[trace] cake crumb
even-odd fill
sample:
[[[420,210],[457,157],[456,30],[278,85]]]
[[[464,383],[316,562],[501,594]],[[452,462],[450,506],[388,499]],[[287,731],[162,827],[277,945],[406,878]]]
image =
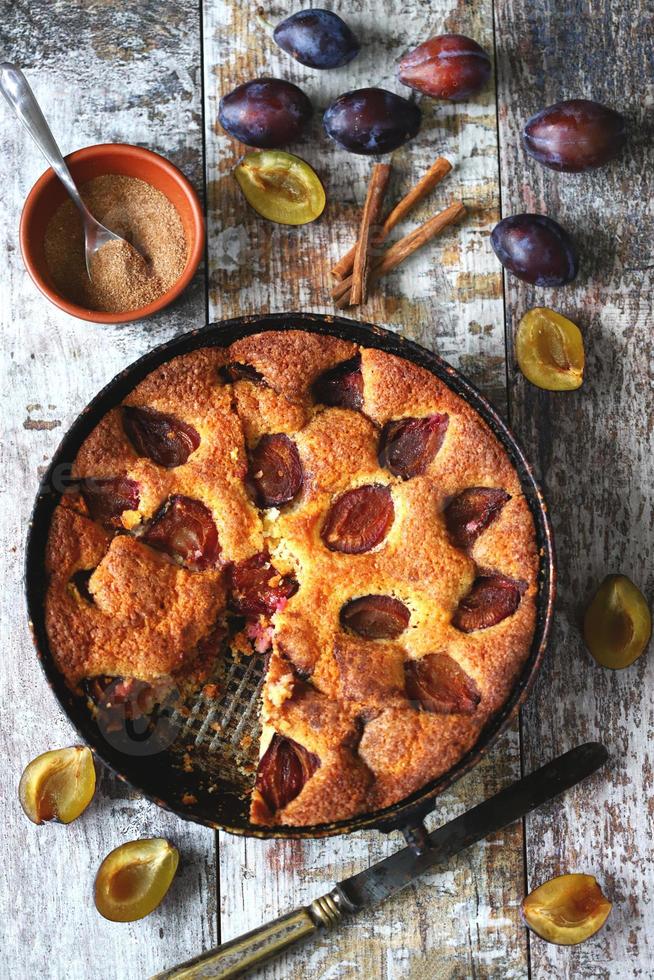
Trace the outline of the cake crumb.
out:
[[[281,675],[278,680],[268,685],[267,696],[271,704],[278,708],[287,700],[292,697],[295,679],[293,673],[289,673]]]
[[[205,684],[202,690],[202,696],[210,700],[216,700],[220,695],[221,691],[220,686],[214,683],[208,683],[210,684]]]

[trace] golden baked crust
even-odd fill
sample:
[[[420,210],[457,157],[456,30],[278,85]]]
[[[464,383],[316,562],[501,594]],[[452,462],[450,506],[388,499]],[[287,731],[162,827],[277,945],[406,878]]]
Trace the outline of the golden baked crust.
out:
[[[401,358],[324,335],[279,330],[244,338],[227,349],[206,348],[172,360],[153,372],[98,424],[80,449],[72,473],[82,484],[63,498],[54,515],[48,540],[46,622],[55,661],[72,686],[98,675],[129,677],[148,683],[201,681],[207,672],[206,642],[234,611],[246,614],[246,631],[260,651],[271,645],[262,700],[262,760],[251,807],[252,822],[303,825],[343,819],[394,803],[445,772],[473,746],[485,724],[505,703],[528,654],[535,623],[538,559],[532,518],[516,472],[503,448],[476,412],[429,372]],[[382,540],[357,551],[333,550],[325,530],[333,505],[353,489],[374,486],[391,505],[391,517]],[[200,565],[164,548],[148,535],[177,500],[192,501],[213,521],[219,544]],[[249,461],[261,438],[281,433],[293,442],[302,474],[291,500],[272,507],[257,497],[257,473]],[[191,427],[200,441],[178,465],[164,466],[138,448],[124,420],[132,409],[158,412]],[[440,437],[412,474],[394,471],[382,449],[388,424],[408,419],[438,419]],[[389,597],[404,609],[408,622],[394,634],[373,637],[341,618],[349,602],[367,596]],[[497,494],[499,504],[467,540],[457,538],[448,506],[470,487]],[[138,501],[115,516],[95,515],[83,481],[118,478],[138,487]],[[319,378],[348,361],[360,382],[359,402],[323,405]],[[500,617],[465,626],[459,612],[481,581],[491,585],[491,613],[506,589],[509,604]],[[272,595],[265,609],[241,608],[245,588],[236,575],[254,561]],[[433,690],[422,671],[433,664],[444,690]],[[86,592],[75,576],[87,572]]]

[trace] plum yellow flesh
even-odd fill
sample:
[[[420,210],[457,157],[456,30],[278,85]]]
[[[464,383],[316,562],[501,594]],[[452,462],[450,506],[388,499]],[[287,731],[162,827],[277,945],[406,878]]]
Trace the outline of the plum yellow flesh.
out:
[[[646,600],[640,591],[626,575],[609,575],[603,581],[587,607],[584,618],[584,640],[594,659],[602,666],[613,669],[621,669],[629,666],[645,651],[652,634],[652,618]]]
[[[540,388],[553,391],[572,390],[579,388],[583,382],[584,360],[584,348],[582,335],[576,324],[555,311],[547,308],[534,308],[526,313],[520,322],[516,335],[516,354],[520,370],[529,381]]]
[[[535,889],[523,900],[521,909],[524,920],[531,930],[546,941],[561,945],[573,945],[586,941],[603,927],[613,905],[604,895],[594,876],[580,873],[571,873],[552,878]]]
[[[179,861],[179,851],[165,839],[154,838],[132,841],[121,845],[109,853],[100,866],[95,879],[95,902],[97,910],[107,919],[118,922],[131,922],[147,916],[160,904],[168,891],[176,873]]]
[[[326,199],[323,186],[315,171],[304,161],[288,152],[273,150],[263,150],[246,154],[234,169],[234,175],[247,201],[262,217],[277,223],[289,225],[301,225],[312,221],[319,217],[325,206]]]
[[[84,811],[91,801],[95,792],[96,776],[92,753],[87,747],[75,746],[49,751],[40,755],[30,762],[23,772],[19,786],[19,799],[25,813],[32,822],[39,824],[53,820],[66,824],[72,822]]]

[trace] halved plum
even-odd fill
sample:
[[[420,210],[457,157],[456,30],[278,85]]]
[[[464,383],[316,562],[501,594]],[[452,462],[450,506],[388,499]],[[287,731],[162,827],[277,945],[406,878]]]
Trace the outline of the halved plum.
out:
[[[576,390],[582,385],[585,359],[583,336],[575,323],[552,309],[538,307],[528,311],[522,318],[518,326],[515,339],[516,355],[520,370],[528,381],[542,389],[553,391]]]
[[[584,640],[593,657],[600,665],[612,669],[620,669],[630,666],[645,650],[652,636],[652,617],[644,596],[629,578],[623,575],[609,575],[603,581],[586,609],[584,620]]]
[[[520,583],[500,574],[480,575],[473,584],[470,592],[460,602],[453,616],[452,623],[457,629],[467,633],[495,626],[516,611],[520,603],[523,589]]]
[[[552,878],[530,892],[522,902],[521,911],[527,926],[541,938],[552,943],[562,945],[572,945],[584,942],[600,930],[605,923],[613,905],[604,895],[594,876],[580,873],[571,873]]]
[[[181,495],[175,495],[170,498],[155,516],[141,538],[145,543],[190,567],[197,570],[203,570],[216,565],[220,554],[220,548],[216,526],[210,511],[201,501]]]
[[[256,782],[256,788],[261,794],[271,813],[284,809],[290,802],[298,796],[306,783],[320,766],[320,761],[318,757],[290,738],[275,733],[259,764]]]
[[[509,494],[500,488],[470,487],[460,493],[450,501],[445,511],[445,522],[452,541],[458,547],[464,549],[470,548],[480,534],[487,529],[498,516],[506,502],[511,499]]]
[[[303,483],[303,469],[295,442],[288,436],[281,433],[263,435],[258,443],[250,453],[249,478],[254,488],[257,502],[262,507],[277,507],[290,502],[298,495]]]
[[[476,683],[451,656],[440,653],[424,655],[420,660],[406,660],[405,665],[406,692],[409,699],[418,703],[426,711],[443,714],[473,714],[482,698]]]
[[[24,770],[19,785],[19,799],[26,816],[37,825],[54,820],[66,825],[79,817],[91,802],[95,792],[96,776],[92,753],[87,747],[74,746],[46,752],[33,759]]]
[[[424,473],[442,445],[450,418],[445,414],[436,413],[422,418],[406,418],[387,422],[382,430],[379,448],[379,462],[394,475],[406,480]]]
[[[316,401],[327,406],[360,410],[363,405],[363,378],[361,370],[361,356],[358,354],[351,358],[322,373],[313,383],[312,392]]]
[[[263,217],[276,223],[297,226],[316,220],[323,212],[326,201],[325,191],[319,178],[310,165],[300,158],[284,151],[271,149],[252,152],[244,156],[234,169],[234,175],[245,198],[252,208]]]
[[[371,639],[390,639],[398,637],[408,626],[410,619],[410,611],[399,599],[386,595],[368,595],[351,600],[342,607],[340,614],[340,621],[342,625],[360,636]]]
[[[218,373],[221,379],[228,383],[233,383],[243,379],[257,384],[265,382],[262,374],[251,365],[240,362],[231,362],[219,368]]]
[[[284,605],[286,600],[298,590],[298,583],[292,575],[283,576],[274,567],[267,552],[262,552],[231,566],[228,571],[229,591],[229,605],[232,610],[243,615],[271,615]]]
[[[80,491],[92,519],[100,522],[110,529],[122,528],[121,516],[123,512],[135,510],[139,507],[140,497],[138,483],[126,477],[118,477],[96,478],[88,477],[80,481]]]
[[[173,468],[187,463],[188,457],[200,446],[200,435],[194,427],[170,414],[163,413],[149,407],[124,406],[123,411],[123,425],[126,433],[138,454],[149,458],[158,465],[167,468]]]
[[[394,518],[394,507],[391,493],[389,487],[379,484],[369,484],[345,492],[336,499],[328,513],[321,532],[321,537],[329,550],[353,554],[366,552],[382,542],[391,528]]]
[[[94,894],[96,908],[105,919],[117,922],[131,922],[145,917],[159,905],[167,893],[177,871],[179,860],[179,851],[165,839],[155,838],[127,842],[112,850],[103,861],[96,875]]]

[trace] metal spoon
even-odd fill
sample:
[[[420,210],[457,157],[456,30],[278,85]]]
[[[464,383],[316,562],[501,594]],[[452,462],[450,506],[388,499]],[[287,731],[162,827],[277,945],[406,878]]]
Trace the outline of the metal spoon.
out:
[[[125,240],[98,222],[86,207],[34,95],[22,71],[11,63],[5,62],[0,64],[0,90],[16,115],[28,131],[52,168],[63,184],[79,211],[83,222],[85,241],[85,255],[87,272],[90,279],[92,259],[99,249],[111,241],[123,242]]]

